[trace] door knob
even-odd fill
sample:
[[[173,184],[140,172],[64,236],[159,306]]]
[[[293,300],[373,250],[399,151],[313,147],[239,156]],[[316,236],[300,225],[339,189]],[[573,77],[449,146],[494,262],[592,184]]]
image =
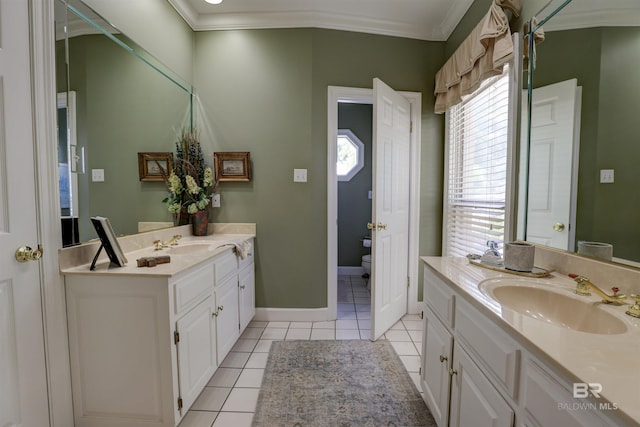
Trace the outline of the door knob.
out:
[[[380,222],[378,222],[377,227],[377,229],[378,231],[382,230],[386,230],[387,226],[387,224],[384,224]]]
[[[369,230],[373,230],[375,229],[375,225],[374,223],[368,222],[367,225],[367,229]]]
[[[558,222],[553,225],[553,229],[556,231],[560,232],[564,230],[565,229],[565,225],[562,223]]]
[[[35,250],[28,246],[22,246],[16,250],[15,257],[18,262],[37,261],[41,258],[43,253],[43,247],[39,244]]]
[[[447,357],[446,357],[442,355],[440,355],[440,362],[442,363],[448,360]]]

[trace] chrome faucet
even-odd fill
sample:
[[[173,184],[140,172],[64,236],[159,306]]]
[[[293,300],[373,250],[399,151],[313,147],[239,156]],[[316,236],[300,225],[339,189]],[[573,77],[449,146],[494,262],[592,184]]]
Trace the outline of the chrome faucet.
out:
[[[615,287],[612,288],[613,294],[611,295],[607,294],[594,284],[586,277],[574,274],[569,274],[569,277],[573,278],[577,283],[576,292],[579,295],[587,296],[591,295],[590,290],[592,290],[601,297],[603,298],[603,302],[608,304],[621,305],[625,303],[627,297],[623,294],[618,294],[619,288]]]
[[[490,253],[495,256],[498,257],[500,257],[501,256],[498,250],[499,245],[498,244],[497,242],[493,241],[487,241],[486,244],[489,248],[485,253]]]

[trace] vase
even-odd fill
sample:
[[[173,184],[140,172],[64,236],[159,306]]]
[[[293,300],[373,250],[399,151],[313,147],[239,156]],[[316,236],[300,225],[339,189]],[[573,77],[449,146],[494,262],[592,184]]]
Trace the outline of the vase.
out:
[[[176,213],[173,213],[173,222],[174,226],[180,226],[189,224],[189,215],[187,211],[184,209]]]
[[[193,236],[206,236],[208,233],[208,210],[200,210],[191,215],[192,231]]]

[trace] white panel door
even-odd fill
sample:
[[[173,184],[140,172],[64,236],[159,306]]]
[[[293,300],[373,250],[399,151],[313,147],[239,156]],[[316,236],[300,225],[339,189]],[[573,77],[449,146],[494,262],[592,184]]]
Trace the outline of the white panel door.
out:
[[[31,87],[28,1],[0,0],[0,426],[49,426],[49,420],[42,320],[39,262],[18,263],[14,254],[19,247],[27,245],[33,247],[37,246],[36,202],[34,172],[34,143],[32,131]]]
[[[573,163],[574,143],[577,148],[576,132],[579,127],[580,107],[576,80],[572,79],[533,90],[532,105],[530,156],[529,169],[526,240],[562,249],[572,249],[573,243],[570,238],[570,228],[574,227],[571,211],[572,200],[575,196],[572,192]]]
[[[377,78],[374,79],[373,132],[372,168],[374,179],[373,187],[372,220],[376,230],[372,232],[372,273],[371,282],[372,302],[371,339],[376,340],[404,315],[407,309],[408,259],[410,140],[410,102]]]

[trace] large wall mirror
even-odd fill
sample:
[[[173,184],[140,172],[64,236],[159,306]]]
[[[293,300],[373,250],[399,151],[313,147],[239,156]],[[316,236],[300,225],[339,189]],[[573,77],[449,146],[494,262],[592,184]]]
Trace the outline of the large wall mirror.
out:
[[[554,0],[536,16],[544,31],[544,41],[536,46],[535,67],[530,76],[531,112],[530,126],[523,131],[523,162],[529,153],[528,172],[528,188],[521,188],[527,195],[527,206],[519,211],[520,236],[530,241],[604,258],[612,256],[614,261],[640,266],[640,193],[637,186],[640,181],[640,131],[639,125],[640,99],[640,3],[636,0]],[[523,118],[527,117],[528,109],[523,108]],[[530,130],[530,141],[525,135]]]
[[[176,140],[181,131],[192,127],[192,109],[193,91],[191,86],[154,58],[141,47],[79,0],[56,1],[56,77],[58,96],[59,138],[59,165],[61,180],[61,216],[63,220],[64,246],[96,238],[89,218],[97,215],[109,217],[117,234],[137,233],[139,221],[158,222],[171,222],[171,217],[162,201],[166,194],[164,182],[146,182],[139,179],[137,152],[174,152]]]

